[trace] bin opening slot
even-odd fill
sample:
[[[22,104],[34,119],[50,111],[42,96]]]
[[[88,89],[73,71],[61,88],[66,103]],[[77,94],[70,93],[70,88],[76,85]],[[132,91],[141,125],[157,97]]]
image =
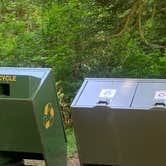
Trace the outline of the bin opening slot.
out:
[[[10,94],[10,85],[8,84],[3,83],[3,85],[1,82],[0,87],[0,96],[9,96]]]

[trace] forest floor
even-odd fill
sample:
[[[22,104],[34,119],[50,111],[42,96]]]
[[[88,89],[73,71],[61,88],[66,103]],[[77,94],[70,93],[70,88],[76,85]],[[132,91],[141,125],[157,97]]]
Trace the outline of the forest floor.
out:
[[[68,166],[80,166],[80,164],[79,159],[75,158],[68,160],[67,165]]]
[[[78,155],[75,155],[73,156],[69,158],[68,158],[67,162],[67,166],[80,166],[80,161],[79,163]]]
[[[24,163],[26,166],[46,166],[44,161],[42,160],[25,160]],[[68,158],[67,165],[68,166],[80,166],[79,159],[74,157],[69,159]]]

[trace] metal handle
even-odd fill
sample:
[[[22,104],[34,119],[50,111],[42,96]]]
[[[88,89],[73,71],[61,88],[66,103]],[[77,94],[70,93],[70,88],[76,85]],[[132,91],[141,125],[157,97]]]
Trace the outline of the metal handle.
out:
[[[101,105],[99,104],[106,105],[110,104],[110,99],[108,98],[99,98],[99,102],[98,100],[97,104]]]
[[[101,110],[102,106],[104,108],[109,107],[110,101],[110,99],[106,98],[99,98],[99,100],[94,107],[94,108],[98,108],[98,106]]]
[[[100,101],[102,100],[98,101],[98,103],[96,104],[101,105],[99,104],[104,105],[108,105],[109,104],[108,101]]]
[[[166,110],[166,103],[163,101],[159,102],[155,102],[153,106],[152,105],[151,109],[159,109]]]

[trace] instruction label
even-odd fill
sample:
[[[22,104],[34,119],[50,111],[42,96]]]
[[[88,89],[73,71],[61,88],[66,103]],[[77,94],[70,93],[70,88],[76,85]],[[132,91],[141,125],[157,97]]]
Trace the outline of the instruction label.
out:
[[[159,100],[166,100],[166,90],[162,90],[160,91],[156,91],[154,99]]]
[[[116,93],[116,89],[102,89],[99,95],[100,98],[113,98],[114,97]]]

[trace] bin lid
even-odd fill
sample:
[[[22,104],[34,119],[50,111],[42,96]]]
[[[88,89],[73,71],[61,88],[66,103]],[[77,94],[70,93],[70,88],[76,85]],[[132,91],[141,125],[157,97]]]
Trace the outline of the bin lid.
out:
[[[0,67],[0,98],[31,98],[37,89],[45,80],[48,74],[52,70],[49,68],[29,68],[11,67]]]
[[[49,68],[30,68],[14,67],[0,67],[0,75],[14,75],[19,76],[17,75],[24,76],[31,76],[42,79],[46,73],[47,74],[51,69]]]
[[[87,78],[84,82],[84,83],[78,94],[73,102],[72,106],[75,107],[94,107],[98,105],[98,104],[102,104],[106,101],[107,102],[108,101],[107,105],[110,107],[121,107],[125,108],[126,107],[130,107],[136,88],[137,84],[136,80],[126,79],[89,79]]]
[[[133,100],[131,107],[134,108],[151,108],[155,107],[155,105],[160,104],[164,106],[165,104],[166,106],[166,81],[164,82],[159,80],[155,81],[151,80],[151,81],[144,80],[144,81],[138,83],[137,89],[134,97]]]

